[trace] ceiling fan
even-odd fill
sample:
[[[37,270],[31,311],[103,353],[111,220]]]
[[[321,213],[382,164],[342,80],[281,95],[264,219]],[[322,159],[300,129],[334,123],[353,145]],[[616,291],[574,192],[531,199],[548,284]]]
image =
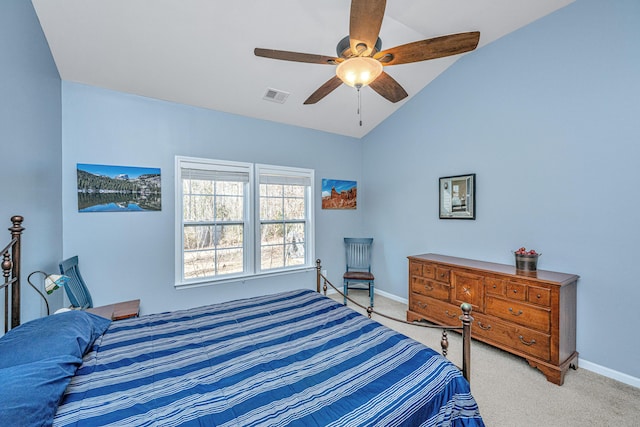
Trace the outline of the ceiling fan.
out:
[[[315,104],[344,83],[359,89],[368,85],[381,96],[394,103],[406,98],[408,94],[400,84],[381,69],[387,66],[411,63],[459,54],[474,50],[477,46],[480,35],[478,31],[453,34],[409,43],[381,51],[381,42],[379,35],[387,0],[351,0],[349,35],[342,39],[337,46],[337,57],[260,48],[254,48],[254,54],[260,57],[306,63],[336,65],[336,76],[332,77],[305,100],[304,104]]]

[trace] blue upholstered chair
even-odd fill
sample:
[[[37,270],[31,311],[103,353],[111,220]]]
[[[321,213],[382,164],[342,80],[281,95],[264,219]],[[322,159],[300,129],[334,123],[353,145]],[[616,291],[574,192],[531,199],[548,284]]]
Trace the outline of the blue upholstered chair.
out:
[[[373,238],[344,238],[345,249],[346,253],[346,271],[343,276],[343,293],[347,295],[351,284],[358,283],[361,287],[351,287],[351,289],[363,289],[361,284],[365,284],[368,288],[370,300],[370,306],[374,307],[374,276],[371,272],[371,250]],[[344,304],[346,305],[347,301],[344,297]]]
[[[84,309],[93,307],[92,299],[89,291],[80,273],[78,265],[78,257],[74,256],[61,262],[59,266],[61,274],[69,277],[69,279],[64,285],[65,290],[70,302],[73,307],[78,307]]]

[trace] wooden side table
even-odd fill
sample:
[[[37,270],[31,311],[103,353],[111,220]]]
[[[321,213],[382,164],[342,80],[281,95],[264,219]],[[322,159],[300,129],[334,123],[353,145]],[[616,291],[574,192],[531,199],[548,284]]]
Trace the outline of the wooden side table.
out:
[[[139,309],[140,299],[132,300],[103,306],[90,308],[85,311],[115,321],[138,316],[139,314]]]

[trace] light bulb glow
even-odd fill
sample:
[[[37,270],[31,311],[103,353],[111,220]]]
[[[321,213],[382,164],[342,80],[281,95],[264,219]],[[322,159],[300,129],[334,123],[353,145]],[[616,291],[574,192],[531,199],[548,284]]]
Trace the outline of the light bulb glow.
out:
[[[372,82],[382,73],[382,64],[378,61],[369,57],[354,57],[346,60],[338,65],[336,69],[336,75],[346,84],[353,87],[361,87],[369,85]]]

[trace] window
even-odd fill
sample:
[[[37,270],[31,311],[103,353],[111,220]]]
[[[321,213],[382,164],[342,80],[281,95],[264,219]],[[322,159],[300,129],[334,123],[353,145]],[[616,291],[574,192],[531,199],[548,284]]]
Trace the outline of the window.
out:
[[[299,170],[285,169],[262,165],[257,165],[257,174],[259,179],[260,265],[261,271],[305,265],[306,261],[305,243],[307,239],[307,220],[310,216],[308,198],[308,190],[311,186],[311,180],[309,174]]]
[[[277,166],[180,157],[176,157],[176,281],[177,286],[312,267],[313,257],[313,170]]]

